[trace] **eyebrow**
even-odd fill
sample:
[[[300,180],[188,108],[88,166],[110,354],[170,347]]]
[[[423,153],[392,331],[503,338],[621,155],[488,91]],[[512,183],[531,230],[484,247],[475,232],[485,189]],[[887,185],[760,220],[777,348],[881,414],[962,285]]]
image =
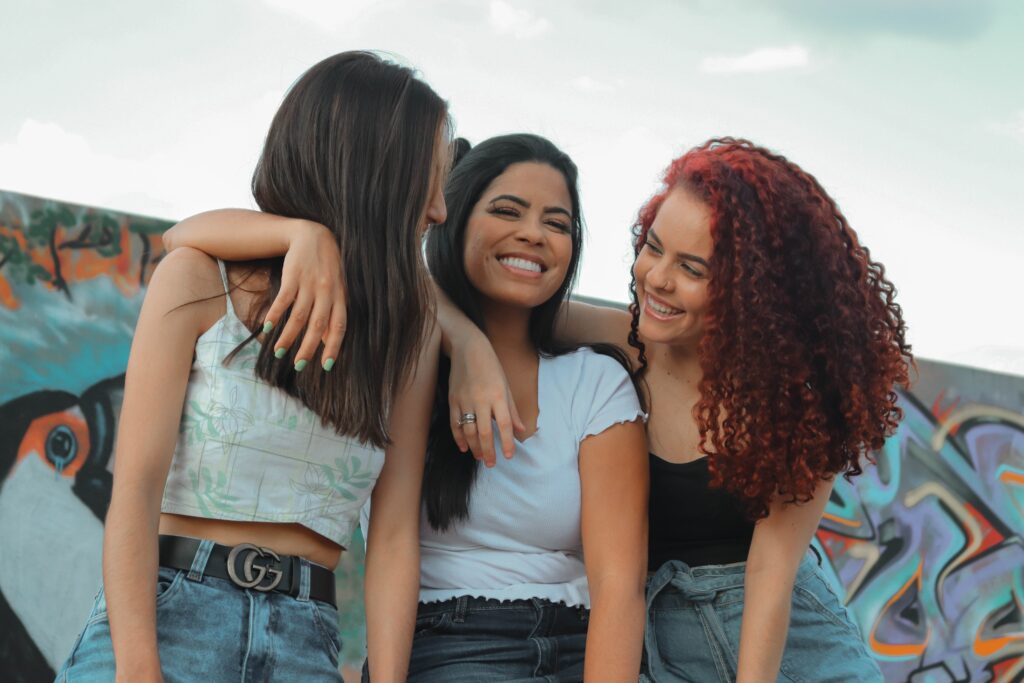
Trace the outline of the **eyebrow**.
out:
[[[700,264],[709,269],[709,265],[707,261],[700,257],[686,252],[676,252],[676,256],[681,260],[692,261]],[[655,239],[659,244],[663,243],[652,227],[649,231],[649,235]]]
[[[507,200],[517,204],[528,209],[532,206],[528,201],[515,195],[507,194],[502,194],[492,199],[489,203],[490,206],[501,200]],[[571,219],[573,214],[562,207],[554,206],[552,207],[544,207],[543,213],[555,213],[562,214]]]

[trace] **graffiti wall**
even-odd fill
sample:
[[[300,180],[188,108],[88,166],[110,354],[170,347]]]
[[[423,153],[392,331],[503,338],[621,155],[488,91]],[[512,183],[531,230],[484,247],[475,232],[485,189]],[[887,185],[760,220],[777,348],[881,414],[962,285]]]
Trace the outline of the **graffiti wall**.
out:
[[[101,537],[110,488],[114,439],[132,330],[147,282],[162,253],[160,235],[169,222],[0,192],[0,681],[51,681],[87,616],[100,581]],[[901,395],[906,419],[863,477],[837,485],[816,539],[827,565],[859,621],[869,647],[890,681],[1023,681],[1024,672],[1024,379],[923,361],[913,392]],[[363,637],[361,544],[357,543],[338,571],[345,662],[356,667],[362,658]]]
[[[993,681],[1003,683],[1024,681],[1024,414],[1024,379],[922,361],[913,393],[903,395],[904,420],[899,431],[876,456],[878,464],[852,483],[842,482],[836,487],[817,536],[852,611],[856,614],[869,647],[890,681]]]

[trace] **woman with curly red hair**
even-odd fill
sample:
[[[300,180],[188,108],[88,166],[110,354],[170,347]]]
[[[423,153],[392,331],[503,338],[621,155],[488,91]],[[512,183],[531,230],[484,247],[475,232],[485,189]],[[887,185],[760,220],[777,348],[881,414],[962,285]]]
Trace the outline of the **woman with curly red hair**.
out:
[[[661,190],[641,209],[635,231],[631,312],[574,303],[567,308],[562,332],[569,340],[614,342],[630,351],[637,375],[645,380],[650,416],[647,427],[651,471],[648,606],[643,679],[653,681],[882,681],[880,671],[865,649],[860,632],[808,549],[837,475],[857,476],[863,460],[894,431],[901,416],[894,387],[907,382],[911,356],[901,312],[881,265],[871,259],[835,203],[812,176],[787,159],[743,140],[714,139],[684,154],[668,167]],[[454,382],[453,403],[505,423],[516,411],[486,361],[465,362],[467,381]],[[494,458],[487,439],[469,444],[481,458]]]

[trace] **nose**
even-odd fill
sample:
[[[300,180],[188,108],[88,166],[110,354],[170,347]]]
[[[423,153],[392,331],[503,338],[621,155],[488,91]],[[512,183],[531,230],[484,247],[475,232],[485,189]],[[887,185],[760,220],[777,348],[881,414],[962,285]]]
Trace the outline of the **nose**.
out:
[[[443,194],[438,193],[438,197],[431,202],[427,209],[426,216],[427,222],[434,225],[438,225],[444,223],[447,218],[447,209],[445,200]]]
[[[645,279],[648,286],[651,288],[663,291],[670,292],[674,290],[674,283],[669,270],[673,266],[669,259],[661,258],[650,268]]]
[[[522,242],[533,244],[539,244],[543,242],[546,233],[544,227],[539,219],[528,218],[519,222],[517,228],[516,239]]]

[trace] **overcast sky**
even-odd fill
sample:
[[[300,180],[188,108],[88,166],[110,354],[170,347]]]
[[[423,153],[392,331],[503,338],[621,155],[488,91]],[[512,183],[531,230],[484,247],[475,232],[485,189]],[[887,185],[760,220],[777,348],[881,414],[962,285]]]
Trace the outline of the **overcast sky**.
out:
[[[588,236],[579,293],[623,301],[627,295],[630,224],[670,159],[715,134],[742,136],[784,153],[819,178],[897,286],[915,350],[921,356],[1024,374],[1024,2],[998,0],[630,0],[305,0],[1,1],[0,82],[6,95],[0,111],[0,188],[175,219],[209,208],[253,205],[247,184],[271,117],[288,85],[306,68],[329,54],[352,48],[382,49],[415,66],[450,103],[460,133],[475,142],[495,134],[524,130],[548,136],[572,155],[579,166]]]

